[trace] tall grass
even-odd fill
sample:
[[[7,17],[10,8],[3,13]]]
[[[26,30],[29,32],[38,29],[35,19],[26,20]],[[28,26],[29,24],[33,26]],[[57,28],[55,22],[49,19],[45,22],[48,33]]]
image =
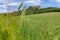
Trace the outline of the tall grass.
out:
[[[7,28],[8,30],[7,31],[9,35],[9,37],[8,40],[19,40],[22,39],[20,37],[22,37],[20,35],[21,32],[20,32],[20,30],[22,26],[22,24],[24,19],[24,15],[25,15],[25,6],[23,10],[22,13],[19,13],[20,9],[23,4],[23,3],[20,4],[18,8],[18,14],[22,14],[18,17],[20,19],[16,20],[16,22],[19,22],[19,25],[14,23],[14,25],[18,25],[16,26],[16,29],[15,26],[12,26],[13,23],[12,22],[13,20],[10,19],[13,17],[10,15],[8,16],[8,21],[9,21],[8,28]],[[17,27],[19,27],[17,28]],[[18,30],[16,31],[16,30]],[[15,29],[14,28],[15,28]],[[15,32],[14,32],[15,31]]]
[[[2,33],[0,34],[0,40],[20,40],[20,30],[22,26],[23,20],[24,19],[24,15],[25,15],[25,8],[23,9],[22,13],[19,13],[20,9],[23,4],[23,3],[20,4],[18,8],[18,14],[21,14],[21,16],[18,17],[19,18],[18,21],[15,16],[14,17],[12,15],[9,14],[6,17],[3,16],[3,17],[1,16],[2,20],[0,20],[0,21],[2,21],[1,23],[2,23],[1,26],[5,24],[6,28],[4,29],[4,27],[1,27],[2,29],[0,29],[0,33]],[[3,29],[4,31],[1,31]],[[3,20],[5,20],[4,22]],[[20,24],[18,25],[18,23]],[[13,20],[12,20],[13,17]],[[6,18],[4,19],[4,18]],[[17,22],[19,22],[17,23]],[[5,32],[5,31],[7,31]],[[5,19],[6,19],[6,20]],[[15,20],[14,20],[15,19]],[[17,24],[16,23],[17,23]],[[6,37],[7,36],[7,37]]]
[[[60,16],[59,14],[57,15],[52,14],[52,15],[47,14],[33,15],[26,16],[25,13],[26,11],[25,6],[20,16],[14,16],[10,15],[6,16],[0,15],[0,40],[60,40],[60,18],[59,20]],[[20,10],[20,9],[23,4],[21,2],[21,4],[18,8],[18,14]],[[28,21],[28,19],[29,19],[29,20]]]

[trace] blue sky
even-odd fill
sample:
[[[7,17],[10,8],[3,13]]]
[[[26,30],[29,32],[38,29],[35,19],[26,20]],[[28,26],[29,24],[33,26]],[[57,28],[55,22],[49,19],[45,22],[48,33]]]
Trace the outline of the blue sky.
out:
[[[18,7],[21,2],[23,2],[23,4],[27,6],[27,7],[33,5],[31,6],[37,5],[41,5],[42,8],[51,7],[60,7],[60,0],[0,0],[0,13],[10,12],[15,11],[17,11]]]

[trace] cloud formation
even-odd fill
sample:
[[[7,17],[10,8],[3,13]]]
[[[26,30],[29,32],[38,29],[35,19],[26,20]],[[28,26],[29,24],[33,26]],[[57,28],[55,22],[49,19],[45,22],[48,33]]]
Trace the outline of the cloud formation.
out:
[[[7,13],[7,10],[5,9],[0,9],[0,13]]]
[[[41,1],[42,0],[28,0],[23,3],[25,4],[29,4],[36,5],[40,5]]]
[[[60,0],[55,0],[56,2],[60,2]]]
[[[8,3],[7,6],[17,6],[21,3],[13,2],[12,3]]]
[[[24,2],[24,5],[32,5],[33,7],[34,5],[41,5],[41,7],[51,7],[52,6],[52,7],[54,6],[55,7],[56,6],[56,7],[60,7],[60,0],[0,0],[0,12],[3,12],[3,11],[6,12],[6,9],[10,7],[13,8],[14,10],[11,9],[11,11],[14,11],[15,9],[14,7],[16,7],[16,11],[19,5],[21,2]],[[11,6],[14,6],[14,7]],[[8,2],[8,1],[10,1]],[[56,5],[56,4],[58,4]],[[2,8],[4,8],[2,9]],[[18,1],[18,2],[17,1]],[[16,6],[17,6],[17,7]]]
[[[20,4],[20,2],[18,3],[18,2],[13,2],[11,1],[11,2],[10,1],[6,1],[6,0],[0,0],[0,13],[2,13],[2,12],[7,12],[8,11],[9,12],[10,10],[6,10],[9,9],[11,6],[18,6]],[[2,10],[1,8],[3,8]],[[12,11],[12,10],[11,10]]]

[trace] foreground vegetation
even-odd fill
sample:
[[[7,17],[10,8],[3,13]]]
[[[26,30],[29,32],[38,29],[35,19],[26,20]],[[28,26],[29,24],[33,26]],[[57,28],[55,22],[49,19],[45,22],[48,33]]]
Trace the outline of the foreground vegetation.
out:
[[[27,15],[27,16],[23,16],[23,17],[22,16],[10,16],[9,18],[8,16],[3,16],[3,15],[0,15],[0,40],[60,40],[60,12],[51,12],[52,13],[36,14],[36,15]],[[23,19],[21,20],[21,19]],[[21,17],[22,17],[22,18]],[[9,20],[10,19],[10,20]]]
[[[23,10],[23,11],[20,12],[20,9],[22,5],[22,2],[18,9],[18,12],[19,16],[15,16],[8,14],[5,16],[1,14],[0,17],[0,40],[60,40],[60,12],[54,12],[41,14],[31,15],[25,15],[26,11],[25,6]],[[28,10],[27,12],[28,14],[30,10]],[[35,11],[31,12],[32,13]]]

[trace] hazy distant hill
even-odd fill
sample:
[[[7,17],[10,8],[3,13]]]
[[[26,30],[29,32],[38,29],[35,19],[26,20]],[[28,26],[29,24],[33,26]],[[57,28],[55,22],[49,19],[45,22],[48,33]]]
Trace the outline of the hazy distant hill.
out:
[[[34,7],[36,6],[32,6],[27,9],[26,10],[26,15],[33,14],[37,14],[50,12],[60,12],[60,8],[52,7],[45,8],[41,8],[38,6]],[[21,11],[18,13],[18,11],[14,11],[16,12],[9,13],[9,14],[17,16],[18,15],[20,15]],[[3,14],[6,15],[6,14],[7,13]]]

